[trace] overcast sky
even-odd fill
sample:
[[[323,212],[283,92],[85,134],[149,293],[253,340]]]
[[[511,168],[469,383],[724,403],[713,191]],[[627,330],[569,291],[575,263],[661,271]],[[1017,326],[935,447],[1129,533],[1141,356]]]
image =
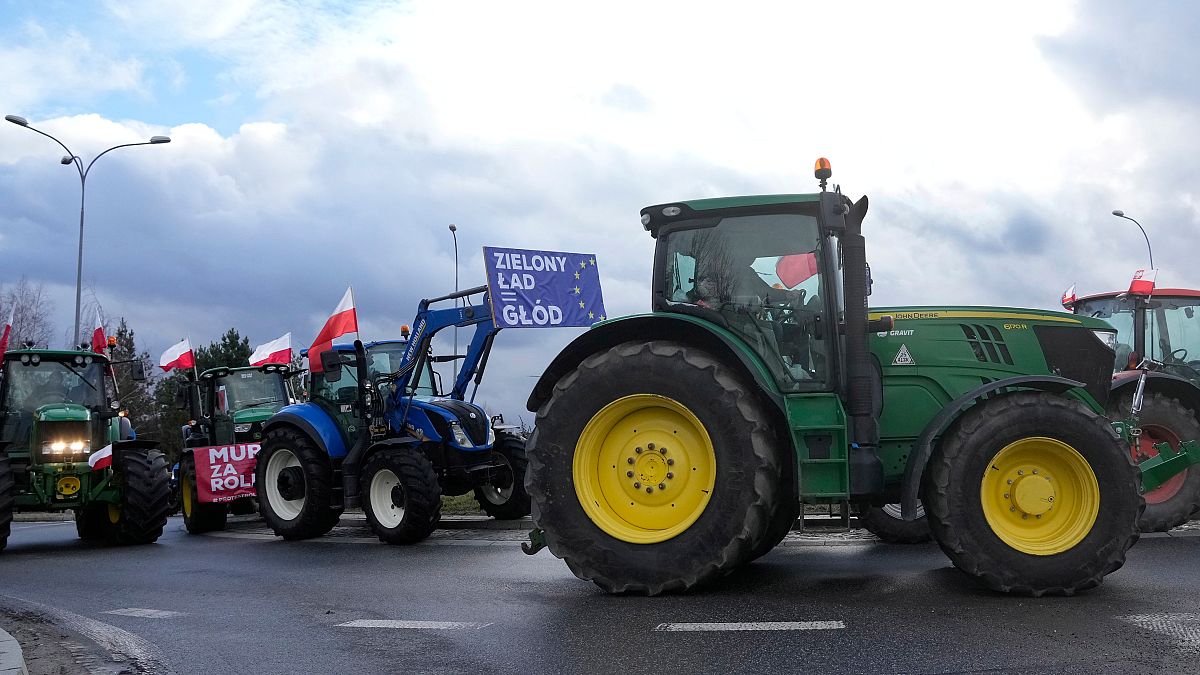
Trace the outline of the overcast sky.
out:
[[[350,284],[354,285],[364,339],[394,338],[421,299],[452,291],[454,257],[447,224],[458,225],[462,286],[483,283],[482,245],[596,252],[610,316],[648,310],[652,242],[639,225],[638,210],[649,203],[737,194],[814,191],[812,160],[827,155],[845,193],[871,195],[872,211],[864,225],[875,282],[874,304],[994,304],[1052,308],[1072,282],[1081,294],[1121,288],[1146,261],[1145,243],[1134,224],[1109,215],[1120,207],[1150,232],[1161,286],[1200,286],[1196,265],[1200,150],[1200,9],[1183,2],[826,3],[686,2],[260,2],[0,0],[0,113],[22,115],[88,160],[103,148],[167,133],[172,144],[118,150],[100,160],[89,178],[84,277],[109,316],[125,316],[154,356],[184,335],[203,345],[234,325],[256,345],[290,331],[306,345]],[[25,276],[49,289],[63,336],[73,321],[79,182],[52,141],[11,124],[0,125],[0,285]],[[577,330],[509,330],[501,334],[479,398],[495,410],[519,414],[535,377]]]

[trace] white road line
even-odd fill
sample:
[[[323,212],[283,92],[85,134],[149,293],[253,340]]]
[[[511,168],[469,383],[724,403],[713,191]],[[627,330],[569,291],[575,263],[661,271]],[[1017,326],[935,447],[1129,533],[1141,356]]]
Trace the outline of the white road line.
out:
[[[1119,618],[1141,628],[1161,634],[1173,640],[1176,648],[1189,653],[1200,653],[1200,614],[1188,613],[1158,613],[1156,614],[1126,615]]]
[[[167,618],[172,618],[185,615],[184,613],[172,611],[143,608],[125,608],[101,612],[106,614],[128,616],[132,617],[160,619]]]
[[[684,623],[662,623],[655,627],[653,631],[682,631],[693,632],[716,631],[783,631],[806,630],[824,630],[845,629],[844,621],[805,621],[803,622],[744,622]]]
[[[477,630],[492,625],[492,623],[432,621],[410,620],[356,620],[336,625],[340,627],[363,628],[417,629],[430,630]]]

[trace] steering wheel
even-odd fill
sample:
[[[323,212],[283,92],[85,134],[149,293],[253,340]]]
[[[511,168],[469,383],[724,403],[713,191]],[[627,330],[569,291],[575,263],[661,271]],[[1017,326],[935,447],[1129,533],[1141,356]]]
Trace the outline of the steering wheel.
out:
[[[1170,358],[1178,362],[1183,363],[1187,362],[1187,356],[1188,354],[1186,348],[1179,348],[1174,350],[1170,354]]]

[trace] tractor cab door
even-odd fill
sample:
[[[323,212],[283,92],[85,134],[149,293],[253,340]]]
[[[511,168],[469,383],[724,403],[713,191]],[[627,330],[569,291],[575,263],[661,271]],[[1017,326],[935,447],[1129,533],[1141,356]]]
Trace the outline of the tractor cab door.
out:
[[[361,423],[361,416],[357,405],[358,397],[357,367],[349,364],[342,364],[336,368],[336,374],[329,370],[322,372],[314,372],[310,374],[309,402],[316,404],[329,414],[342,434],[346,447],[353,445]]]
[[[1151,358],[1164,364],[1164,369],[1174,374],[1200,384],[1200,297],[1176,297],[1154,296],[1149,300],[1149,312],[1146,323],[1146,337],[1147,349]]]

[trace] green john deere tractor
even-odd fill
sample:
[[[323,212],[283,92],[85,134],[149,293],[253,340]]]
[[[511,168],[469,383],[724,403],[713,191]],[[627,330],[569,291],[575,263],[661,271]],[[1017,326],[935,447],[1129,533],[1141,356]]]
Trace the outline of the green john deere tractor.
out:
[[[166,460],[154,441],[138,440],[126,417],[120,416],[112,365],[106,356],[88,351],[61,351],[25,348],[4,352],[0,391],[0,550],[6,546],[13,512],[52,512],[73,510],[80,538],[119,544],[150,544],[158,539],[167,520],[169,493]],[[144,378],[141,362],[133,362],[135,380]]]
[[[233,368],[221,367],[206,370],[183,391],[183,398],[177,403],[189,410],[192,421],[184,431],[184,446],[179,468],[180,505],[187,531],[196,534],[225,529],[229,514],[242,515],[253,513],[257,508],[257,499],[253,496],[242,497],[227,503],[204,503],[199,500],[196,484],[197,473],[194,449],[202,447],[260,443],[263,437],[262,426],[269,418],[291,401],[287,381],[292,374],[287,364],[272,364]]]
[[[651,313],[601,322],[567,346],[546,369],[527,402],[538,418],[529,445],[527,483],[535,523],[527,553],[546,545],[578,575],[611,592],[656,593],[685,590],[724,575],[766,553],[784,538],[803,504],[847,502],[865,508],[899,502],[910,520],[923,501],[934,537],[956,566],[992,589],[1029,595],[1068,594],[1091,588],[1123,564],[1143,508],[1138,473],[1117,431],[1104,416],[1116,333],[1101,320],[1055,312],[991,307],[900,307],[867,310],[870,279],[861,227],[868,204],[825,189],[829,163],[820,160],[821,193],[678,201],[642,209],[642,224],[656,241]]]

